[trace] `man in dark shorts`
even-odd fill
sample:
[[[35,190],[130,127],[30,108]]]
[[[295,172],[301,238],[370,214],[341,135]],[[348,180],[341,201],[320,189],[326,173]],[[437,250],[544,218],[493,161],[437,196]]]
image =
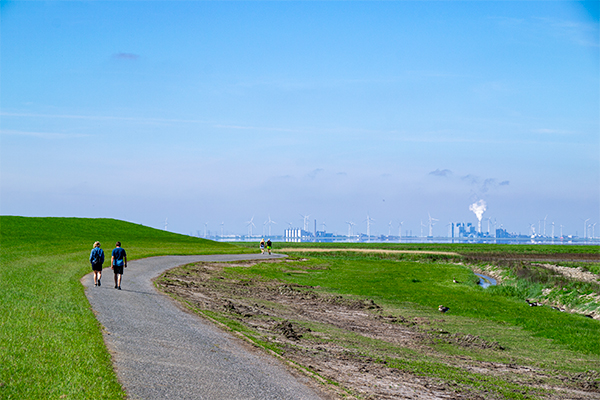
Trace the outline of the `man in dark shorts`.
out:
[[[267,250],[269,255],[271,255],[271,253],[272,243],[270,239],[269,238],[266,244]]]
[[[121,242],[116,242],[116,248],[112,250],[111,263],[111,267],[114,272],[115,288],[121,291],[121,281],[124,269],[127,267],[127,256],[125,250],[121,246]]]

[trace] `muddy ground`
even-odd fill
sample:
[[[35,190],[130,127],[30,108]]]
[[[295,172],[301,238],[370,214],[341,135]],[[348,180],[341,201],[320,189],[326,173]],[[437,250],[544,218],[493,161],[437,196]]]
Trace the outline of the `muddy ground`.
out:
[[[386,356],[394,357],[394,348],[413,350],[426,357],[432,351],[432,344],[441,340],[452,345],[502,351],[502,346],[494,342],[490,343],[476,336],[441,332],[430,327],[431,322],[423,318],[410,318],[398,314],[388,315],[376,302],[326,294],[313,287],[294,285],[273,281],[229,279],[223,273],[223,266],[245,268],[252,262],[234,264],[202,263],[169,271],[156,281],[159,288],[189,302],[199,309],[219,313],[248,327],[253,331],[252,336],[268,346],[272,344],[283,350],[282,356],[304,367],[336,385],[329,385],[333,398],[391,399],[501,399],[505,397],[494,391],[488,391],[450,379],[444,380],[417,375],[400,368],[387,365]],[[499,378],[524,389],[531,398],[556,399],[600,399],[599,376],[595,371],[587,374],[557,376],[544,370],[511,364],[484,362],[461,356],[449,357],[443,363],[468,371]],[[378,357],[365,356],[359,345],[361,337],[374,339],[390,344],[390,348],[377,350]],[[285,259],[270,262],[285,263]],[[289,271],[298,274],[304,271]]]

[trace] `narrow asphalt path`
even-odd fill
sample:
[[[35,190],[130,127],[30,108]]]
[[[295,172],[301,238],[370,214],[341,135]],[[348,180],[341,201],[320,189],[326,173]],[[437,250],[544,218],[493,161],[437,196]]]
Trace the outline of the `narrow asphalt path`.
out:
[[[204,256],[170,256],[149,258],[129,262],[123,276],[122,291],[114,288],[114,275],[110,268],[104,268],[101,287],[94,287],[91,272],[82,279],[86,294],[99,322],[103,325],[105,342],[112,355],[118,378],[131,399],[179,399],[318,399],[329,397],[311,388],[308,379],[299,374],[293,374],[279,362],[197,316],[185,311],[170,298],[155,289],[151,280],[167,269],[197,261],[230,261],[268,258],[264,255],[208,255]]]

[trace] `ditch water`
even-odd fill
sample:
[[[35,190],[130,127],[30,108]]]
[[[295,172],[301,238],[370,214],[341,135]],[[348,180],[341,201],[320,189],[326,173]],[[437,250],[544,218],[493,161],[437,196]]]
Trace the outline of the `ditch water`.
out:
[[[493,286],[497,284],[497,281],[493,278],[483,275],[475,273],[480,279],[478,284],[484,289],[490,286]]]

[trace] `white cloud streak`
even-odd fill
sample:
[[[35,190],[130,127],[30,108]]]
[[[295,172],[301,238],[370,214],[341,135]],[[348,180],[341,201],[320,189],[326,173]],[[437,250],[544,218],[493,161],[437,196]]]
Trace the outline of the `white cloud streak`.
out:
[[[0,130],[0,135],[26,136],[39,138],[51,140],[60,140],[76,138],[90,137],[93,135],[85,134],[78,134],[46,132],[19,131],[17,130]]]

